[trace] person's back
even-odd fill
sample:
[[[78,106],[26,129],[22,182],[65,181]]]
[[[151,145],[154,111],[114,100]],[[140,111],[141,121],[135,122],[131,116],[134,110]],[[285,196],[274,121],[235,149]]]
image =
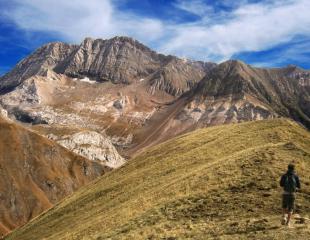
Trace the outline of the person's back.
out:
[[[286,173],[282,175],[280,182],[280,186],[282,187],[284,191],[282,197],[282,201],[283,215],[282,224],[284,224],[289,225],[292,213],[293,213],[295,200],[295,194],[298,189],[300,189],[300,182],[299,178],[295,173],[295,166],[292,164],[288,164],[288,169]],[[286,216],[287,213],[287,218]]]

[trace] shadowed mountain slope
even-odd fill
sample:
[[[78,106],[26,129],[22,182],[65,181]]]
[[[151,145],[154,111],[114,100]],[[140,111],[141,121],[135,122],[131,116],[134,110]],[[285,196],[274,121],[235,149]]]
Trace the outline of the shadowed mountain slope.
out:
[[[16,227],[26,223],[31,219],[50,207],[54,204],[90,181],[103,174],[108,168],[79,156],[74,154],[57,144],[12,122],[7,121],[0,117],[0,203],[0,231],[3,235]]]
[[[198,130],[175,138],[149,149],[120,168],[103,176],[59,203],[54,207],[6,237],[7,240],[58,239],[170,239],[277,239],[308,239],[310,232],[308,217],[310,213],[309,199],[310,193],[310,133],[295,122],[285,119],[275,119],[212,127]],[[300,216],[294,220],[295,229],[281,228],[280,221],[281,208],[280,204],[281,190],[278,185],[279,179],[289,162],[294,162],[301,178],[303,190],[298,194],[296,211]]]

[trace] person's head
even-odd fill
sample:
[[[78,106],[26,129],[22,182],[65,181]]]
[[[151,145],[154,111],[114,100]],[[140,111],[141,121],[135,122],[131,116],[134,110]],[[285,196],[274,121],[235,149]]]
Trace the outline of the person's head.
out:
[[[288,171],[290,172],[294,172],[295,168],[295,165],[293,164],[289,164],[288,167]]]

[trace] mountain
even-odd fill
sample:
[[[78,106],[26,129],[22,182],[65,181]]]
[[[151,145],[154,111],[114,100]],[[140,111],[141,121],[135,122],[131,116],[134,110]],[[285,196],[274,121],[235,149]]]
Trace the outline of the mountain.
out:
[[[77,155],[64,148],[52,141],[22,127],[17,124],[0,116],[0,193],[0,231],[2,235],[17,227],[24,224],[65,197],[69,195],[82,186],[88,183],[110,169],[102,165]]]
[[[293,66],[278,68],[257,68],[237,60],[231,60],[218,64],[195,61],[159,54],[134,39],[126,37],[115,37],[107,40],[86,38],[80,45],[71,45],[63,43],[51,43],[43,46],[21,62],[10,72],[0,79],[0,105],[7,111],[10,118],[20,121],[41,134],[55,134],[59,139],[67,138],[66,131],[72,135],[85,131],[96,132],[113,144],[124,158],[130,158],[149,146],[154,145],[178,135],[201,127],[281,117],[291,118],[310,128],[310,71]],[[121,160],[116,165],[123,165]]]
[[[194,101],[191,103],[197,106],[205,101],[206,111],[213,116],[209,119],[216,122],[217,120],[221,121],[213,112],[222,112],[226,117],[225,121],[230,122],[232,117],[237,120],[260,119],[268,118],[274,116],[281,116],[290,117],[302,123],[310,129],[310,72],[293,66],[289,66],[285,68],[272,69],[256,68],[239,61],[232,60],[222,63],[217,67],[201,81],[193,94]],[[221,102],[238,102],[239,106],[234,105],[226,106],[219,104]]]
[[[25,80],[30,77],[37,75],[45,75],[47,70],[55,67],[61,62],[65,60],[78,46],[57,42],[47,44],[37,50],[28,57],[24,59],[16,65],[14,69],[0,78],[0,92],[7,92],[13,89],[20,84]]]
[[[308,177],[310,173],[310,133],[297,123],[287,119],[274,119],[204,128],[175,138],[151,148],[118,169],[106,174],[62,201],[51,209],[8,235],[5,239],[9,240],[56,239],[164,239],[292,239],[305,240],[309,238],[309,220],[310,208],[309,204],[310,182]],[[296,215],[293,221],[295,228],[291,229],[281,226],[281,190],[279,186],[279,178],[290,162],[294,162],[302,183],[302,191],[297,194]]]
[[[108,40],[86,38],[80,45],[71,45],[64,43],[56,42],[45,45],[23,60],[9,73],[2,77],[0,81],[0,91],[5,92],[17,86],[30,77],[37,75],[45,76],[48,70],[74,78],[84,79],[85,78],[100,82],[110,81],[114,83],[120,83],[129,84],[148,77],[152,75],[153,81],[161,79],[169,88],[165,90],[175,94],[179,94],[188,90],[188,86],[175,81],[174,75],[168,72],[173,71],[175,66],[183,72],[176,71],[182,78],[185,73],[187,85],[193,85],[204,76],[205,69],[211,68],[214,64],[210,63],[203,64],[198,62],[184,61],[179,61],[176,57],[170,56],[166,56],[157,53],[135,40],[127,37],[116,37]],[[158,71],[163,73],[164,74],[157,73]]]
[[[141,131],[136,133],[136,138],[143,139],[130,149],[127,154],[133,155],[147,147],[161,142],[179,134],[191,131],[195,129],[209,126],[282,117],[288,117],[300,122],[310,130],[310,71],[304,70],[293,66],[289,66],[285,68],[257,68],[236,60],[229,60],[216,66],[206,73],[205,77],[191,90],[184,94],[169,106],[159,112],[148,121],[148,125]]]
[[[15,68],[0,79],[0,104],[8,113],[9,117],[24,123],[41,134],[48,132],[55,135],[54,130],[59,134],[58,138],[66,137],[65,134],[61,135],[58,129],[62,127],[66,129],[71,128],[70,132],[74,134],[83,131],[94,131],[100,134],[122,150],[128,148],[135,140],[134,133],[143,127],[151,116],[168,103],[175,100],[181,95],[195,87],[207,72],[217,64],[182,59],[172,56],[166,56],[155,52],[137,41],[127,37],[116,37],[108,40],[86,38],[80,45],[71,45],[57,42],[44,45],[19,63]],[[120,160],[116,165],[122,165]]]

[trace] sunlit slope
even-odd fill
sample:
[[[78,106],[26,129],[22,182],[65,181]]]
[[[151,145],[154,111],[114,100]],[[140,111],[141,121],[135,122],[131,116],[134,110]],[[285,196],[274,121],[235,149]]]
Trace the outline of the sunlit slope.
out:
[[[310,233],[308,222],[296,224],[294,229],[283,228],[279,223],[281,210],[280,202],[281,190],[278,186],[279,178],[289,162],[294,161],[303,184],[303,191],[298,194],[297,211],[303,218],[310,214],[310,133],[296,123],[285,119],[276,119],[213,127],[199,130],[176,138],[152,148],[137,157],[121,168],[107,174],[80,190],[28,224],[12,233],[7,239],[21,239],[25,240],[42,239],[206,239],[289,239],[309,239]]]

